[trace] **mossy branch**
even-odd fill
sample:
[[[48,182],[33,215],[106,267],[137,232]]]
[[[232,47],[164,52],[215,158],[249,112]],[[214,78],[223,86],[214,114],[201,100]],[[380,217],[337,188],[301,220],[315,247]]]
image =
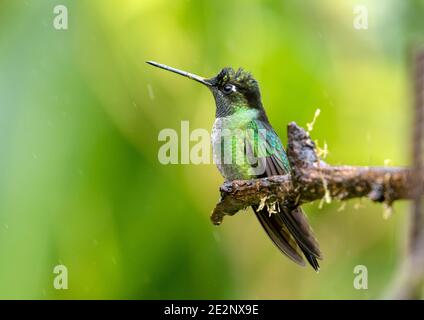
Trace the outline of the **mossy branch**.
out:
[[[385,203],[391,205],[393,201],[401,199],[413,199],[414,195],[413,190],[414,181],[412,171],[407,168],[383,167],[335,166],[331,166],[320,160],[317,155],[315,144],[311,139],[307,131],[292,122],[288,126],[288,138],[287,153],[292,169],[292,173],[287,175],[269,177],[260,179],[227,181],[220,187],[221,199],[212,212],[211,220],[216,226],[221,223],[225,215],[233,215],[240,210],[253,205],[258,205],[266,199],[266,203],[271,204],[277,201],[284,207],[293,208],[302,204],[322,199],[328,201],[332,199],[343,200],[361,197],[367,197],[373,201]]]

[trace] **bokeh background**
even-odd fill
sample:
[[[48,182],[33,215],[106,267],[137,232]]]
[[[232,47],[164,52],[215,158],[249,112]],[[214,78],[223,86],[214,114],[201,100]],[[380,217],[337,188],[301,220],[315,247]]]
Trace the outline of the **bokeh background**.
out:
[[[250,211],[226,219],[219,228],[209,222],[209,215],[219,196],[218,189],[223,180],[213,165],[160,165],[157,156],[159,148],[158,133],[166,127],[180,131],[181,120],[189,120],[191,128],[211,128],[214,120],[214,102],[208,90],[193,82],[147,65],[143,61],[154,60],[206,76],[213,76],[224,66],[243,67],[252,72],[259,82],[268,116],[282,140],[286,142],[286,124],[292,120],[303,126],[311,121],[317,107],[322,110],[311,135],[322,145],[327,142],[330,151],[327,161],[333,164],[377,165],[409,165],[411,114],[410,49],[424,34],[424,1],[373,0],[197,1],[132,0],[118,1],[40,1],[0,0],[0,298],[46,299],[93,298],[118,299],[200,298],[263,299],[368,299],[379,298],[389,289],[404,254],[409,205],[405,202],[396,203],[391,218],[383,219],[383,206],[357,200],[348,201],[344,209],[337,201],[319,208],[318,203],[307,205],[306,209],[325,256],[320,274],[297,266],[281,255],[269,240]],[[369,30],[353,29],[353,6],[366,5],[369,11]],[[69,30],[60,30],[53,28],[53,7],[60,4],[68,7]],[[55,290],[53,268],[59,264],[66,265],[69,275],[69,290]],[[368,267],[368,290],[355,290],[353,269],[357,264]]]

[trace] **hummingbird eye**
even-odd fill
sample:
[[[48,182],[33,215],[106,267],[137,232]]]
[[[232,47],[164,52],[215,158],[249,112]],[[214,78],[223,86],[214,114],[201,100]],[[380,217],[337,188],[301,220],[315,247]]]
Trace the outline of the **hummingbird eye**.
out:
[[[222,89],[222,90],[224,94],[229,94],[233,92],[236,92],[236,86],[232,84],[226,84]]]

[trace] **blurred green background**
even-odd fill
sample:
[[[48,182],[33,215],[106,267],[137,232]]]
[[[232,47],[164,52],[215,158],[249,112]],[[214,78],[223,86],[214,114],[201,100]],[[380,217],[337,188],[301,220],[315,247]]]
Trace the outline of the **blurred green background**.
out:
[[[227,218],[219,228],[209,222],[209,215],[219,196],[218,189],[223,180],[213,165],[161,165],[157,159],[159,131],[165,128],[180,130],[181,120],[190,120],[190,128],[211,128],[214,120],[214,102],[208,90],[193,82],[149,66],[143,61],[154,60],[206,76],[213,76],[224,66],[243,67],[252,72],[260,84],[264,103],[271,122],[285,142],[287,122],[294,121],[303,126],[311,121],[317,107],[322,110],[312,133],[322,146],[327,141],[330,153],[326,161],[333,164],[382,165],[390,158],[390,165],[408,165],[411,115],[409,47],[424,34],[424,1],[371,0],[367,1],[312,0],[258,1],[171,1],[151,0],[99,1],[34,1],[0,0],[0,298],[15,299],[121,298],[134,299],[180,298],[282,299],[379,298],[389,287],[403,256],[408,213],[408,203],[396,203],[391,219],[383,219],[383,207],[366,201],[352,200],[340,211],[341,203],[335,202],[320,209],[317,203],[305,207],[325,255],[320,274],[297,266],[281,255],[262,230],[251,211]],[[353,29],[353,7],[357,4],[366,5],[369,11],[369,30]],[[63,263],[69,271],[69,290],[54,290],[53,267]],[[69,30],[55,30],[53,7],[59,4],[68,6]],[[353,269],[357,265],[368,266],[368,290],[355,290]]]

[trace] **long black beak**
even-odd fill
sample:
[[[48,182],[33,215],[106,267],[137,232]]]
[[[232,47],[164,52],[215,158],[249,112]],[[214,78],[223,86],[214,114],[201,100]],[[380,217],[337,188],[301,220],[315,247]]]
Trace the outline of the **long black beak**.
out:
[[[181,75],[194,80],[203,84],[209,87],[211,85],[206,78],[201,77],[197,75],[184,71],[178,69],[162,64],[152,61],[147,61],[145,62],[156,67]]]

